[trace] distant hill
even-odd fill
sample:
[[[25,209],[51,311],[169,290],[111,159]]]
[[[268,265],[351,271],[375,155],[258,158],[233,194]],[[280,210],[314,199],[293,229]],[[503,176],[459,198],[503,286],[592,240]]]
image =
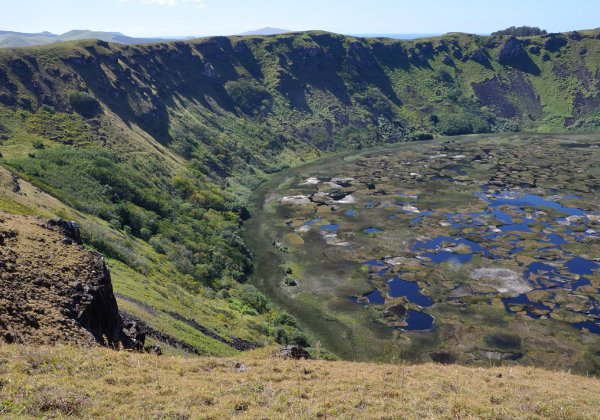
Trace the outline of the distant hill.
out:
[[[57,41],[54,39],[58,36],[49,32],[35,33],[23,33],[7,31],[0,31],[0,47],[6,48],[9,47],[23,47],[27,46],[48,44]]]
[[[284,29],[268,27],[266,27],[254,31],[250,31],[239,34],[243,36],[256,35],[275,35],[289,33],[294,31]]]
[[[108,42],[127,44],[137,44],[164,41],[160,38],[136,38],[130,37],[118,32],[105,32],[86,30],[73,30],[60,35],[48,32],[34,33],[24,33],[8,31],[0,31],[0,48],[11,48],[32,46],[39,45],[45,45],[53,43],[87,39],[96,39]]]

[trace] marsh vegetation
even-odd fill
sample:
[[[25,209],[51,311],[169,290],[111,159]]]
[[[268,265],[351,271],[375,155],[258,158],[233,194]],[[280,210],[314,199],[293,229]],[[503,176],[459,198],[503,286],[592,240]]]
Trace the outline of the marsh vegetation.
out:
[[[294,313],[335,352],[346,358],[389,360],[400,357],[424,361],[444,350],[463,363],[485,364],[512,361],[525,364],[568,367],[588,372],[598,372],[597,353],[600,347],[600,308],[598,303],[600,282],[600,205],[598,199],[600,146],[595,136],[555,136],[518,134],[476,137],[444,138],[434,141],[384,147],[363,153],[339,155],[277,175],[256,197],[255,219],[247,229],[257,257],[256,284]],[[295,282],[283,282],[284,274]]]

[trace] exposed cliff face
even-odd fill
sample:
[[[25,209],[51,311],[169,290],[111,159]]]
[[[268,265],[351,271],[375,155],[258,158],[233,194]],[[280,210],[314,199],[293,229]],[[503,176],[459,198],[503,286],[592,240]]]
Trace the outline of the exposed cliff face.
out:
[[[114,347],[124,346],[130,348],[143,346],[143,342],[139,343],[125,334],[112,287],[110,274],[102,256],[82,248],[78,227],[74,223],[57,220],[44,221],[39,219],[0,214],[0,338],[7,342],[46,344],[51,343],[73,343],[86,346],[98,344]]]
[[[474,106],[490,105],[490,112],[479,117],[494,120],[504,112],[493,107],[496,102],[509,101],[521,111],[516,117],[526,127],[540,126],[545,120],[559,118],[563,128],[573,122],[569,118],[577,94],[597,96],[592,86],[573,85],[571,79],[577,72],[586,73],[593,83],[597,82],[597,70],[586,57],[598,54],[600,42],[595,31],[574,36],[555,34],[519,39],[512,37],[481,37],[462,34],[412,41],[355,38],[320,32],[262,37],[217,37],[201,40],[133,46],[111,44],[101,41],[82,43],[78,45],[2,51],[0,55],[0,105],[35,108],[47,104],[60,111],[71,112],[78,107],[70,102],[67,93],[72,90],[87,92],[128,123],[135,123],[164,144],[179,140],[174,128],[176,109],[192,103],[196,108],[187,110],[223,128],[222,116],[252,117],[270,125],[282,116],[282,111],[298,113],[283,129],[283,133],[324,148],[332,147],[336,132],[349,125],[372,124],[378,130],[378,119],[384,118],[406,133],[416,130],[443,131],[444,127],[430,121],[429,114],[465,111]],[[519,92],[506,82],[491,101],[472,90],[472,86],[496,79],[509,78],[524,78],[535,86],[538,101],[532,106],[563,104],[559,113],[551,106],[546,106],[545,113],[529,115],[529,97],[525,103],[519,100]],[[240,104],[226,84],[241,79],[249,81],[264,91],[256,104]],[[379,127],[381,141],[399,141],[405,136],[386,133]],[[575,87],[567,93],[551,88],[547,84]],[[574,71],[567,74],[556,73],[555,69],[565,65]]]

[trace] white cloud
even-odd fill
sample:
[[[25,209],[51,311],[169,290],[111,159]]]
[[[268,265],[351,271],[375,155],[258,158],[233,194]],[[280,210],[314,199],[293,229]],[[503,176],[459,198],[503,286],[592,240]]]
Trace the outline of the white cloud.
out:
[[[198,7],[203,8],[204,6],[204,0],[120,0],[123,1],[136,1],[149,4],[155,4],[164,6],[166,5],[170,6],[174,6],[180,3],[192,3],[196,5]]]

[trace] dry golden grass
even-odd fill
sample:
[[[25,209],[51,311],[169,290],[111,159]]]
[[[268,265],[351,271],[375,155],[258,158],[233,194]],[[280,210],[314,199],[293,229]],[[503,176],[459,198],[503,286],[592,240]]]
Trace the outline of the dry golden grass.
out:
[[[101,348],[83,349],[71,347],[34,347],[2,345],[0,349],[0,414],[17,417],[40,416],[62,416],[128,418],[313,418],[317,417],[374,418],[598,418],[600,403],[600,379],[524,367],[475,368],[429,364],[411,366],[319,361],[287,361],[269,357],[270,348],[231,358],[199,358],[165,357],[117,352]]]

